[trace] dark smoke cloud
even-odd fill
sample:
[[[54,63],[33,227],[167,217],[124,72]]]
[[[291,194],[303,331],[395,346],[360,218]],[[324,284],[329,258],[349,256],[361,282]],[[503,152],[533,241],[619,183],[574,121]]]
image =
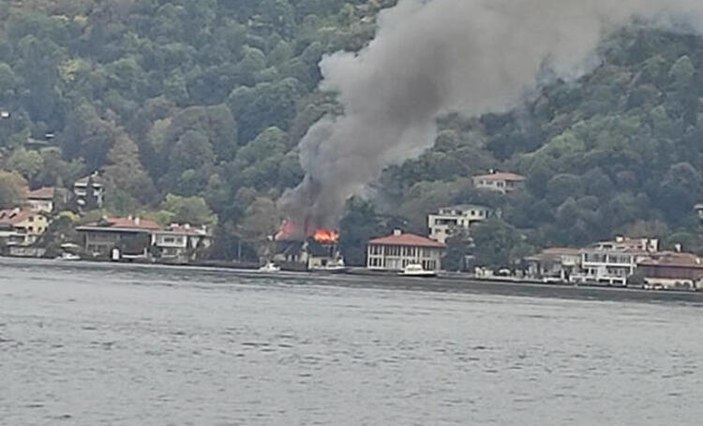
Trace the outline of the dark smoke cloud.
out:
[[[376,39],[360,53],[338,53],[324,58],[320,65],[324,76],[320,89],[337,92],[345,112],[343,116],[323,118],[311,128],[300,144],[301,163],[308,176],[297,189],[285,193],[280,205],[294,220],[301,221],[306,218],[317,226],[334,226],[348,198],[361,192],[371,182],[378,178],[387,165],[416,156],[434,142],[436,116],[454,110],[469,115],[503,111],[517,105],[523,94],[535,89],[537,74],[547,66],[557,78],[575,78],[581,76],[597,63],[593,53],[604,34],[636,17],[661,25],[673,25],[665,19],[682,15],[692,22],[703,15],[703,0],[401,0],[397,6],[381,13]]]

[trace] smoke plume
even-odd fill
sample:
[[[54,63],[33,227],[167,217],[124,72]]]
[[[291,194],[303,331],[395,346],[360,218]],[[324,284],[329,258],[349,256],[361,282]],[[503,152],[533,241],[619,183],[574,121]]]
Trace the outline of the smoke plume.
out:
[[[535,89],[537,75],[547,67],[558,78],[577,78],[597,64],[594,52],[603,35],[635,18],[670,27],[678,19],[694,22],[703,16],[703,0],[400,0],[398,5],[381,13],[376,37],[367,48],[357,53],[338,53],[324,58],[320,65],[324,78],[320,89],[338,92],[345,115],[324,117],[311,128],[300,144],[301,163],[307,174],[303,184],[284,195],[280,203],[293,220],[307,219],[317,226],[334,226],[348,198],[361,192],[369,183],[378,178],[387,165],[416,156],[434,142],[436,116],[453,111],[471,115],[504,111],[516,105],[525,93]]]

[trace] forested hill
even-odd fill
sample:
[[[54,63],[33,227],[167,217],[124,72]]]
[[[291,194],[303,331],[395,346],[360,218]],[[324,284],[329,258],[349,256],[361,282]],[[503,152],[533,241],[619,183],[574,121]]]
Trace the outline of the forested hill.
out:
[[[69,185],[77,178],[100,169],[108,185],[107,209],[113,214],[149,214],[161,220],[174,219],[174,210],[187,212],[179,219],[220,223],[218,253],[227,256],[228,241],[260,239],[280,223],[273,200],[303,177],[294,148],[309,126],[326,113],[339,111],[333,95],[316,90],[321,77],[317,64],[325,53],[359,50],[373,38],[377,11],[396,3],[392,0],[47,0],[17,1],[0,0],[0,111],[12,115],[0,121],[0,168],[20,174],[32,187]],[[436,146],[420,158],[389,169],[376,187],[375,207],[387,219],[375,221],[370,206],[352,202],[352,214],[343,222],[355,244],[387,223],[390,214],[410,228],[423,229],[425,214],[443,204],[466,202],[489,204],[502,210],[504,222],[491,224],[506,235],[505,245],[519,246],[511,255],[547,244],[581,244],[621,232],[658,234],[690,246],[698,244],[692,206],[703,199],[703,124],[700,98],[703,93],[703,38],[632,27],[610,38],[602,47],[603,64],[578,82],[551,82],[516,112],[472,118],[442,117]],[[466,178],[491,168],[515,171],[528,175],[527,191],[507,198],[473,192]],[[0,203],[7,204],[9,192],[0,189]],[[17,180],[5,177],[2,183],[12,185]]]
[[[536,246],[559,245],[581,245],[621,233],[633,236],[659,236],[670,246],[680,243],[690,250],[701,250],[700,232],[693,208],[696,203],[703,201],[703,112],[701,105],[703,89],[703,38],[631,27],[613,36],[601,47],[602,65],[577,82],[558,82],[550,84],[523,108],[507,114],[490,114],[473,120],[455,116],[445,118],[435,147],[420,158],[389,170],[379,188],[387,200],[394,200],[400,214],[410,218],[416,227],[421,226],[422,214],[435,206],[456,203],[485,203],[502,210],[505,223],[494,223],[490,232],[505,235],[501,261],[518,257]],[[528,177],[527,190],[510,197],[497,197],[471,190],[465,178],[489,168],[517,171]]]
[[[204,197],[224,225],[239,223],[254,200],[265,210],[285,188],[296,185],[302,176],[296,154],[292,151],[311,123],[336,107],[332,98],[315,91],[321,76],[317,65],[323,54],[343,50],[357,51],[373,37],[377,11],[396,2],[387,0],[53,0],[16,1],[0,0],[0,110],[12,113],[12,119],[0,121],[0,145],[3,167],[21,173],[33,187],[70,184],[75,178],[101,169],[110,186],[107,208],[117,215],[158,209],[166,194]]]

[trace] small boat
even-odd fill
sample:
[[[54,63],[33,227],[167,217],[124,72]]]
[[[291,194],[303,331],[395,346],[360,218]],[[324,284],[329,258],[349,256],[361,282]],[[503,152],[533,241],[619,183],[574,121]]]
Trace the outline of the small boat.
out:
[[[418,264],[410,264],[405,267],[403,271],[398,274],[402,276],[413,277],[436,277],[438,272],[434,271],[429,271],[424,269],[422,265]]]
[[[310,267],[310,271],[312,272],[333,273],[331,274],[343,273],[347,272],[348,269],[345,264],[343,259],[339,259],[330,261],[322,265],[318,265]]]
[[[269,262],[264,265],[258,269],[258,272],[267,273],[276,273],[281,271],[281,268],[273,263],[274,262]]]
[[[80,256],[76,254],[67,252],[63,252],[60,257],[55,258],[58,260],[71,261],[75,261],[82,260]]]

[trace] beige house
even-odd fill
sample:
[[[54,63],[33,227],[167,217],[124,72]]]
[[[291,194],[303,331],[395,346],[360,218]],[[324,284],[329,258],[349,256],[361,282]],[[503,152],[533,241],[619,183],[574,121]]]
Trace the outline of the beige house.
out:
[[[47,217],[40,213],[27,209],[14,208],[14,209],[0,210],[0,241],[4,241],[5,245],[15,245],[26,246],[34,244],[47,230],[49,223]]]
[[[31,210],[35,212],[52,213],[55,208],[55,202],[56,188],[41,188],[27,193],[27,204]]]
[[[209,248],[212,245],[213,239],[211,232],[205,227],[193,227],[188,224],[173,224],[162,230],[155,230],[152,235],[152,244],[160,250],[160,257],[165,260],[184,261],[193,260],[196,256],[196,251]]]
[[[473,205],[460,205],[456,206],[440,208],[438,212],[428,216],[429,239],[445,244],[448,238],[458,232],[464,231],[468,232],[472,226],[485,220],[493,215],[492,210],[488,207]]]
[[[473,177],[472,179],[474,187],[478,189],[489,190],[499,192],[505,194],[521,189],[526,179],[525,177],[514,173],[498,172],[492,171],[488,174]]]
[[[444,244],[427,238],[412,234],[404,234],[401,230],[396,230],[393,235],[369,241],[367,248],[367,268],[371,270],[386,271],[401,271],[411,264],[421,265],[425,271],[441,271],[441,258],[446,247]]]
[[[573,248],[563,248],[555,247],[543,250],[541,253],[525,258],[528,267],[527,274],[529,278],[542,280],[546,282],[555,281],[564,282],[568,282],[574,272],[578,270],[581,262],[581,250]]]

